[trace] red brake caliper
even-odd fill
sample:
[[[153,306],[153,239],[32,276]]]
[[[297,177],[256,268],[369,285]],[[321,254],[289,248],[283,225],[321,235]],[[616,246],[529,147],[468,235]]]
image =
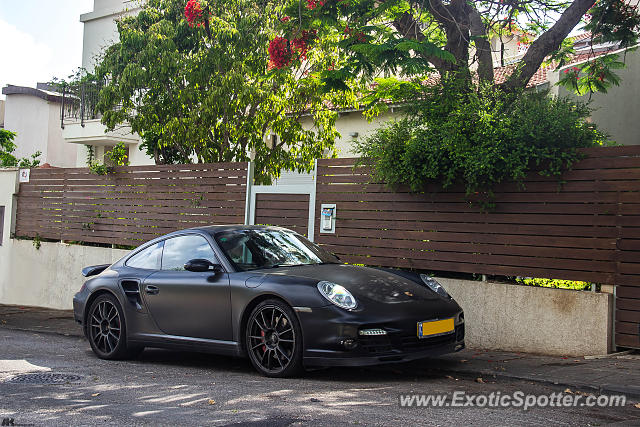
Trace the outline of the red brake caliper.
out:
[[[265,333],[262,329],[260,332],[262,338],[263,344],[265,341]],[[266,346],[264,345],[262,346],[263,352],[266,352]]]

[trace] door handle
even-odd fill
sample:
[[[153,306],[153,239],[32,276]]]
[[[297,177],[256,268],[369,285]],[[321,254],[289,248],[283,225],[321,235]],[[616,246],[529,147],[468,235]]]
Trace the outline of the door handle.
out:
[[[159,293],[159,288],[155,286],[151,285],[146,285],[145,290],[146,293],[151,295],[155,295]]]

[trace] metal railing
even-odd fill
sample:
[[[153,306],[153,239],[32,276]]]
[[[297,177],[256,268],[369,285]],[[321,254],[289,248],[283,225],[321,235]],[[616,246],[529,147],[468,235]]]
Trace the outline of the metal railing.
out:
[[[97,109],[97,105],[99,100],[99,92],[105,84],[100,81],[96,82],[83,82],[74,86],[66,86],[62,88],[63,99],[61,105],[61,112],[60,116],[61,122],[61,126],[64,130],[65,124],[76,123],[80,123],[84,128],[84,121],[102,118]]]

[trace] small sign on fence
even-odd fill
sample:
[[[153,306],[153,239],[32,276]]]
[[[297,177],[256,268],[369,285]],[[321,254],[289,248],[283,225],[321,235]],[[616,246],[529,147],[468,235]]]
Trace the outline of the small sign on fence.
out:
[[[30,180],[30,169],[20,169],[19,174],[19,182],[22,183],[28,183]]]

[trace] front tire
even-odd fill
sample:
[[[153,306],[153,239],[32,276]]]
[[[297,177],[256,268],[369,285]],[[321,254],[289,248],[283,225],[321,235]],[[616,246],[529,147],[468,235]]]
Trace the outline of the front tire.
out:
[[[112,294],[101,294],[92,303],[89,309],[85,320],[86,334],[93,352],[101,359],[114,360],[131,358],[136,356],[144,349],[140,347],[127,346],[126,331],[126,325],[123,311],[117,299]]]
[[[269,377],[288,377],[296,375],[302,371],[302,331],[298,320],[292,309],[284,302],[274,299],[270,299],[262,302],[254,308],[249,317],[245,333],[245,346],[251,362],[258,372]]]

